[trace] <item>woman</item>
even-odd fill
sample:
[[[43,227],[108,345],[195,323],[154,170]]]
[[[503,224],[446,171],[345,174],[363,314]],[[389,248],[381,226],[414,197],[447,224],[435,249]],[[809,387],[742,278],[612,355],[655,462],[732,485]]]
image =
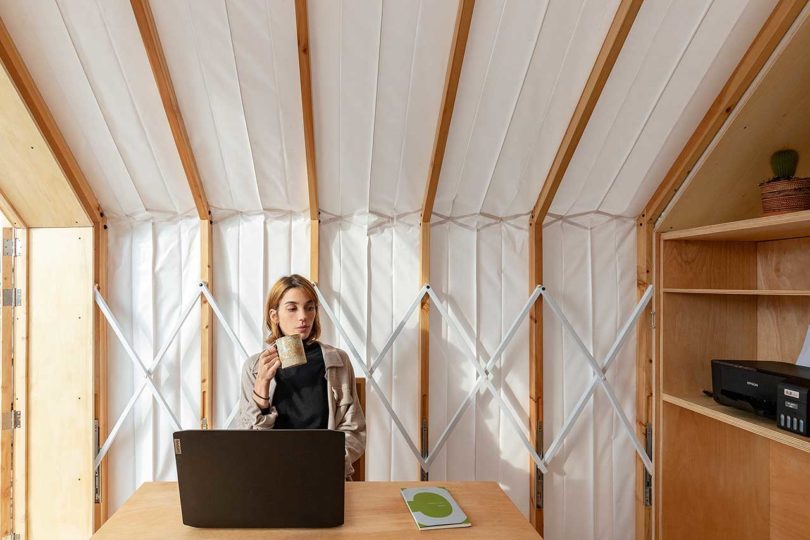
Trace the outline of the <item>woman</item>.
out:
[[[345,472],[347,479],[354,472],[352,464],[364,453],[366,437],[365,419],[357,396],[354,372],[347,354],[341,350],[317,341],[320,334],[317,295],[311,283],[300,275],[294,274],[279,279],[269,292],[265,306],[265,324],[269,332],[266,350],[249,358],[242,369],[238,428],[264,430],[275,428],[298,429],[332,429],[345,432]],[[279,337],[299,333],[303,341],[307,360],[304,364],[283,369],[274,343]]]

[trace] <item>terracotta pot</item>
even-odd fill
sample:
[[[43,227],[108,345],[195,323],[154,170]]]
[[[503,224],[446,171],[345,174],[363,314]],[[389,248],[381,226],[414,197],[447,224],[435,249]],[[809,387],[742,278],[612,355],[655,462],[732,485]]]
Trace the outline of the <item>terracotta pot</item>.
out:
[[[760,184],[763,214],[770,215],[805,210],[810,209],[810,178],[797,178],[793,178],[773,180]]]

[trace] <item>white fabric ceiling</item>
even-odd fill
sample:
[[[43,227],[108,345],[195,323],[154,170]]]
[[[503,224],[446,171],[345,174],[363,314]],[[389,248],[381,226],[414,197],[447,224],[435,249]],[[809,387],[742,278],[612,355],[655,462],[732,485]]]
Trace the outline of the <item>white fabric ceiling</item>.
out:
[[[372,359],[418,288],[418,218],[431,157],[457,6],[457,1],[309,1],[315,139],[322,227],[321,284],[356,344]],[[476,4],[435,204],[432,281],[480,340],[481,355],[491,351],[527,296],[527,220],[620,0],[479,0]],[[293,1],[289,0],[159,0],[151,4],[181,110],[215,221],[215,292],[247,346],[260,346],[261,295],[277,276],[308,268],[307,185]],[[0,14],[111,223],[111,299],[145,357],[160,346],[161,327],[174,319],[181,295],[196,279],[196,213],[129,1],[125,0],[0,0]],[[776,3],[772,0],[645,0],[552,205],[545,246],[548,283],[595,350],[602,350],[633,305],[634,286],[622,277],[635,275],[632,220],[657,186]],[[626,440],[614,436],[611,417],[597,401],[572,436],[586,451],[569,446],[550,477],[546,537],[620,537],[632,524],[632,455]],[[526,457],[487,396],[479,399],[436,464],[435,477],[497,479],[524,512],[528,511]],[[114,448],[113,510],[143,481],[172,476],[171,455],[164,447],[165,422],[150,404],[142,404]],[[557,327],[547,321],[545,397],[549,433],[554,434],[587,376]],[[438,435],[470,381],[455,370],[460,358],[445,322],[432,320],[432,436]],[[379,377],[414,439],[419,435],[414,361],[416,324],[412,320]],[[369,479],[411,478],[418,470],[387,416],[370,395]],[[190,428],[197,408],[194,319],[162,375]],[[503,393],[528,421],[527,338],[524,327],[499,376]],[[219,340],[216,419],[226,416],[235,395],[234,348]],[[133,381],[127,359],[112,345],[110,355],[112,380],[111,417],[121,410]],[[631,414],[634,384],[632,351],[616,364],[616,383]],[[585,517],[564,508],[585,500]],[[595,451],[603,444],[615,455]],[[326,335],[340,345],[331,327]]]

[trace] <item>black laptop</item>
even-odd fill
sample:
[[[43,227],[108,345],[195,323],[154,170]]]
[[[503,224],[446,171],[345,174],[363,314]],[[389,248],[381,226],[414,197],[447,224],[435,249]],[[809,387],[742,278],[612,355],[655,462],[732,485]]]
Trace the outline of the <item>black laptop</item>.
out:
[[[343,432],[326,430],[188,430],[175,432],[173,437],[183,523],[190,526],[208,528],[317,528],[338,526],[344,523],[344,470],[345,436]]]

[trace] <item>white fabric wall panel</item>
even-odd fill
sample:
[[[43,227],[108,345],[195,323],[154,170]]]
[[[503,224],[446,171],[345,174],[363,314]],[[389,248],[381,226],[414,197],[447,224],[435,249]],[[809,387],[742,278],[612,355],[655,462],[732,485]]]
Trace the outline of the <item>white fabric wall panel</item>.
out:
[[[181,314],[182,308],[196,295],[199,276],[199,228],[197,219],[186,219],[181,221],[158,223],[138,223],[112,222],[109,229],[109,305],[121,325],[124,334],[147,368],[168,339]],[[171,441],[172,425],[149,392],[145,390],[124,423],[108,455],[110,465],[109,502],[111,511],[121,505],[143,481],[174,479],[175,471]],[[199,311],[194,309],[156,370],[154,380],[181,424],[186,427],[196,427],[199,417]],[[109,419],[111,427],[119,417],[130,397],[143,380],[143,374],[132,363],[115,337],[110,333],[108,344]]]
[[[369,191],[370,210],[386,214],[418,212],[422,204],[424,185],[428,175],[448,58],[457,9],[457,1],[434,2],[403,0],[387,1],[382,4],[379,63],[374,120],[374,140]]]
[[[598,388],[566,440],[563,451],[552,461],[545,485],[545,535],[550,538],[622,538],[633,530],[635,510],[635,454],[631,443],[602,390]],[[633,267],[635,260],[635,221],[624,219],[612,219],[591,230],[576,223],[557,221],[544,227],[544,284],[555,298],[585,344],[601,363],[623,324],[635,305],[635,275],[624,269]],[[544,425],[546,447],[559,432],[565,419],[590,384],[592,372],[584,356],[550,311],[544,311]],[[635,416],[635,341],[631,335],[608,373],[608,379],[629,419]]]
[[[475,230],[448,222],[432,227],[431,266],[431,285],[448,304],[448,309],[470,336],[478,335],[477,345],[478,362],[488,360],[528,297],[528,237],[525,227],[517,227],[512,224],[497,223]],[[519,438],[490,394],[479,392],[430,468],[431,480],[497,480],[521,511],[528,513],[528,455]],[[435,444],[475,381],[475,371],[469,360],[470,352],[463,338],[433,309],[431,313],[430,430],[431,445]],[[524,323],[512,343],[496,366],[493,384],[518,413],[524,429],[528,430],[528,324]]]
[[[436,205],[437,212],[455,216],[481,212],[501,216],[528,212],[531,208],[580,95],[619,2],[583,1],[567,2],[494,2],[477,4],[472,24]]]
[[[152,7],[180,106],[209,202],[214,209],[253,212],[263,210],[288,210],[301,211],[306,208],[305,167],[293,2],[229,2],[213,1],[191,2],[176,0],[165,2],[155,2]]]
[[[402,223],[369,231],[365,225],[347,220],[336,220],[323,225],[321,229],[320,288],[361,357],[370,366],[420,288],[418,281],[419,228]],[[418,315],[414,313],[375,373],[375,378],[412,439],[418,446],[419,426],[418,411]],[[367,480],[418,479],[418,463],[374,391],[367,385],[367,419],[368,425]],[[322,313],[322,339],[348,351],[348,347],[326,316]],[[356,375],[362,376],[361,367],[354,365]]]

